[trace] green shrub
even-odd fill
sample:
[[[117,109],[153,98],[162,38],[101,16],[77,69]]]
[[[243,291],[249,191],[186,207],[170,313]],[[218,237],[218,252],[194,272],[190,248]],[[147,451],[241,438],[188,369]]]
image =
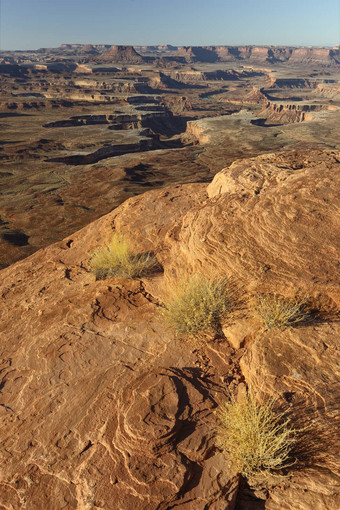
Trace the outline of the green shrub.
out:
[[[290,455],[294,442],[295,431],[289,425],[289,420],[285,420],[282,414],[275,413],[273,409],[274,401],[259,402],[253,393],[248,392],[244,400],[239,402],[232,398],[217,413],[221,423],[217,431],[218,445],[227,451],[232,462],[236,465],[239,472],[245,477],[258,476],[265,477],[277,470],[287,467],[292,464],[290,460]]]
[[[308,298],[300,299],[289,299],[279,295],[273,294],[260,294],[258,297],[257,313],[264,323],[267,329],[284,329],[296,323],[307,320],[310,315],[307,310],[306,305]]]
[[[233,310],[233,301],[232,294],[228,287],[228,280],[225,278],[220,278],[213,280],[209,280],[201,275],[197,274],[180,284],[172,293],[166,305],[165,316],[169,324],[174,328],[177,333],[191,335],[211,329],[216,331],[220,326],[220,321]]]
[[[133,278],[142,276],[154,272],[159,266],[158,262],[155,256],[149,253],[139,254],[134,252],[130,241],[125,235],[115,233],[112,238],[108,246],[101,247],[94,252],[90,258],[88,263],[90,268],[95,274],[98,279],[109,277]]]

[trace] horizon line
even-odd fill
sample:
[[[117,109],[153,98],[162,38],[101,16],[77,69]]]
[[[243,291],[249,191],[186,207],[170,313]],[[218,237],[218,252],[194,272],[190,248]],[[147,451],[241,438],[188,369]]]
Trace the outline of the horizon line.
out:
[[[22,49],[17,48],[15,49],[0,49],[0,52],[13,51],[18,51],[22,52],[27,51],[37,51],[43,49],[55,49],[60,48],[66,45],[75,46],[108,46],[145,47],[172,46],[178,48],[203,47],[201,48],[212,47],[255,47],[272,48],[270,47],[279,48],[313,48],[336,49],[340,48],[340,44],[329,45],[293,44],[253,44],[249,43],[245,44],[205,44],[201,45],[193,44],[179,44],[165,43],[143,44],[122,44],[100,43],[91,43],[87,42],[79,43],[74,43],[68,42],[66,43],[62,43],[58,46],[41,46],[35,49],[28,48]]]

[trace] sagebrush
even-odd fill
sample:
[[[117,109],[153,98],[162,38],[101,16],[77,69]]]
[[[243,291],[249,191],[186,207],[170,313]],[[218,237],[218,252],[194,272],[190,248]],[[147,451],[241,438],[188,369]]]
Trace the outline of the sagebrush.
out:
[[[217,411],[220,424],[217,431],[218,445],[227,451],[230,459],[237,468],[239,473],[246,477],[266,477],[292,464],[290,456],[295,440],[295,431],[290,427],[289,420],[284,418],[283,414],[274,412],[274,400],[260,401],[254,393],[248,392],[242,401],[238,401],[233,397]]]
[[[267,329],[284,329],[299,322],[306,321],[310,316],[307,306],[308,296],[301,299],[291,299],[275,294],[258,294],[258,302],[256,310],[258,315],[265,325]]]
[[[109,277],[133,278],[142,276],[154,272],[159,266],[157,259],[152,253],[145,253],[139,254],[134,251],[131,241],[125,235],[115,233],[112,237],[110,243],[106,246],[101,247],[94,252],[90,258],[88,263],[90,268],[95,274],[98,279]]]
[[[169,324],[174,328],[177,333],[191,335],[211,329],[215,331],[219,329],[221,321],[233,310],[234,300],[232,292],[227,278],[218,278],[210,280],[199,274],[195,274],[186,280],[182,282],[171,292],[166,304],[166,308],[164,314]]]

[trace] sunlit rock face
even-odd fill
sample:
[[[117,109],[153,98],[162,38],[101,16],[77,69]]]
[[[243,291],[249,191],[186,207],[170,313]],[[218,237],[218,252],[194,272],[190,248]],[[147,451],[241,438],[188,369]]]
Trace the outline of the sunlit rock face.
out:
[[[336,261],[338,249],[339,151],[296,151],[236,161],[216,175],[211,184],[193,184],[168,187],[131,198],[115,210],[67,238],[3,270],[1,284],[1,407],[3,423],[1,434],[2,468],[0,503],[3,508],[112,508],[112,501],[119,509],[156,509],[176,506],[184,508],[243,509],[263,505],[271,509],[308,510],[312,507],[333,510],[340,505],[337,493],[338,470],[336,413],[338,389],[336,346],[340,328],[335,313],[340,303]],[[214,410],[226,400],[229,392],[242,395],[245,383],[261,390],[262,398],[275,397],[297,427],[309,425],[290,473],[295,476],[271,484],[265,492],[256,485],[249,491],[214,440],[217,420]],[[169,287],[194,272],[231,276],[243,292],[244,307],[222,326],[225,334],[200,341],[176,337],[159,312]],[[113,229],[129,235],[137,252],[153,251],[165,270],[142,280],[107,279],[97,281],[88,268],[88,259],[95,249],[109,242]],[[308,294],[322,314],[313,320],[282,331],[265,331],[251,304],[255,292],[270,292],[289,297],[298,292]]]

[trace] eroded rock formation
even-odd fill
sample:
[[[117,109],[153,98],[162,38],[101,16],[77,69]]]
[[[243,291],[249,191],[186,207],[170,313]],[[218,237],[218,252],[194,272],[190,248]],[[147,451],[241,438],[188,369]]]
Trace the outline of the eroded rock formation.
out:
[[[339,381],[336,375],[336,345],[340,327],[335,315],[340,299],[337,264],[339,220],[339,152],[293,152],[237,161],[217,175],[207,189],[206,184],[190,184],[151,191],[125,201],[119,208],[59,243],[46,248],[2,271],[1,291],[2,299],[1,385],[0,410],[3,421],[1,436],[2,466],[0,502],[1,508],[42,508],[165,509],[173,508],[229,510],[261,507],[271,510],[333,510],[339,506],[339,471],[336,434]],[[322,314],[317,320],[279,332],[266,332],[248,304],[241,315],[223,325],[224,336],[195,343],[176,336],[165,324],[159,309],[169,285],[194,272],[221,273],[234,278],[248,299],[256,292],[275,292],[289,297],[299,291],[308,294]],[[296,465],[292,467],[293,477],[277,480],[266,488],[245,489],[227,456],[215,446],[216,408],[231,392],[244,387],[244,382],[261,388],[264,395],[277,397],[290,413],[293,424],[306,423],[310,427],[302,437]],[[130,235],[138,251],[154,251],[164,268],[164,273],[139,281],[111,279],[96,281],[86,265],[91,251],[109,241],[113,228]]]
[[[115,45],[110,47],[107,51],[103,52],[100,56],[96,58],[96,61],[100,63],[103,62],[110,62],[126,64],[136,64],[144,62],[144,60],[142,56],[138,54],[132,46],[119,46]]]

